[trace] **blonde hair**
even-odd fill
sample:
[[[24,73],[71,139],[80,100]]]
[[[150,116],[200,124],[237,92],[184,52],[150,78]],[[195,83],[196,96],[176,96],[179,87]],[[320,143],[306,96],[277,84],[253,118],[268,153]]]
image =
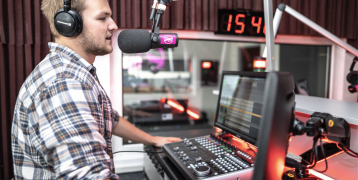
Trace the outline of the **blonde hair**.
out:
[[[50,25],[50,29],[52,34],[54,37],[54,38],[58,38],[60,35],[57,31],[54,24],[54,16],[58,10],[63,9],[64,5],[64,1],[62,0],[42,0],[41,9],[44,15],[48,20]],[[72,0],[71,3],[71,9],[75,10],[77,12],[81,15],[83,11],[86,7],[85,0]]]

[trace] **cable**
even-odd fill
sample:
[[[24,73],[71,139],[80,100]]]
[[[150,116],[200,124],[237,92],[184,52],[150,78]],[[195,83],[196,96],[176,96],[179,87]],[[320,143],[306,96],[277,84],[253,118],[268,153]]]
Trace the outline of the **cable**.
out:
[[[355,152],[344,145],[345,144],[339,143],[338,146],[346,153],[351,156],[355,158],[358,158],[358,153],[356,152]]]
[[[129,152],[140,153],[164,153],[164,151],[157,152],[145,151],[116,151],[118,152],[114,152],[113,154],[125,152]]]
[[[328,164],[327,160],[323,146],[322,139],[322,138],[321,136],[319,140],[320,140],[321,147],[321,151],[325,160],[325,164],[326,166],[325,170],[321,171],[315,170],[318,172],[322,173],[326,172],[328,168]],[[318,156],[318,152],[317,155],[315,156]]]
[[[310,162],[310,164],[313,164],[308,168],[312,168],[315,167],[317,161],[317,157],[316,155],[318,150],[317,149],[317,142],[318,138],[314,138],[313,141],[313,145],[311,153]]]

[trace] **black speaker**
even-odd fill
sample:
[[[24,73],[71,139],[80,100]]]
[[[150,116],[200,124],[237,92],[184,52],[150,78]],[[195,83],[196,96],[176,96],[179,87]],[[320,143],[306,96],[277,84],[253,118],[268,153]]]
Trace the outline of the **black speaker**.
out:
[[[358,91],[358,71],[353,71],[353,69],[355,65],[358,60],[358,57],[355,57],[353,60],[352,64],[350,68],[350,72],[347,76],[346,78],[347,80],[351,85],[348,86],[348,90],[352,93],[354,93]]]
[[[74,37],[78,35],[82,32],[83,24],[82,18],[81,18],[80,14],[76,12],[77,11],[71,9],[71,0],[64,0],[64,8],[57,11],[54,17],[54,24],[57,31],[62,35],[68,37]]]

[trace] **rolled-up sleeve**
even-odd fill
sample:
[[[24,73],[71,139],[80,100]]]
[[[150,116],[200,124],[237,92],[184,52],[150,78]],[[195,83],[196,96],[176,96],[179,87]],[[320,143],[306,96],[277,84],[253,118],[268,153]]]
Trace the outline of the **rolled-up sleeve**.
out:
[[[38,124],[38,128],[31,132],[31,142],[47,163],[47,168],[56,174],[56,179],[118,179],[118,176],[110,171],[111,162],[111,158],[106,151],[107,146],[106,141],[102,135],[104,130],[99,126],[99,122],[103,120],[101,106],[98,101],[98,97],[90,86],[73,79],[59,78],[51,83],[49,86],[44,89],[35,102],[36,113]]]

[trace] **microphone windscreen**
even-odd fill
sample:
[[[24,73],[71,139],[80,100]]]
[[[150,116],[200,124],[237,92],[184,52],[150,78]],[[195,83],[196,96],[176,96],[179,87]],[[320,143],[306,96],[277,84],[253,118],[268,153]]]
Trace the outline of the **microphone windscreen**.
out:
[[[125,30],[121,31],[118,37],[118,45],[122,52],[127,53],[139,53],[148,52],[151,48],[151,40],[149,31],[142,29],[127,29],[129,30]]]

